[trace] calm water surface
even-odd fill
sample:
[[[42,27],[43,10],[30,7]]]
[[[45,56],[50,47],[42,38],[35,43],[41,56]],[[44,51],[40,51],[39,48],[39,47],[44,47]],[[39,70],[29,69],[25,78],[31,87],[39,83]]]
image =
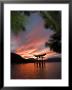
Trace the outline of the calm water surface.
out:
[[[55,63],[49,62],[44,62],[46,63],[39,62],[41,63],[33,63],[19,64],[12,64],[11,67],[11,79],[60,79],[61,77],[61,63],[59,62],[53,62]]]

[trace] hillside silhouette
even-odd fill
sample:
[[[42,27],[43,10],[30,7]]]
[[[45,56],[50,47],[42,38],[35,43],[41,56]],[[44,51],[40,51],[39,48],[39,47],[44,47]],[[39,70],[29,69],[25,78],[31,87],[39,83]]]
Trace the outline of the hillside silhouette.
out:
[[[21,56],[15,53],[11,53],[11,63],[17,63],[15,64],[22,63],[29,63],[42,62],[61,62],[61,58],[59,57],[49,58],[45,60],[37,60],[33,58],[26,59],[21,57]]]
[[[32,58],[28,59],[23,58],[19,55],[15,53],[11,53],[11,63],[31,63],[36,61],[36,60]]]

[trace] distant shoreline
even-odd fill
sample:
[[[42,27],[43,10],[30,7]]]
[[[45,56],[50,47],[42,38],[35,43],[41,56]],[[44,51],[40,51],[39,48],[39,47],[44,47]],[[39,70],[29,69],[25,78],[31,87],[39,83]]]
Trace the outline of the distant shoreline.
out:
[[[11,64],[15,64],[28,63],[38,63],[43,62],[41,63],[45,62],[43,63],[48,62],[61,62],[61,57],[56,57],[52,58],[54,57],[50,58],[49,58],[45,60],[37,60],[32,58],[26,59],[25,59],[18,55],[13,53],[11,53]]]

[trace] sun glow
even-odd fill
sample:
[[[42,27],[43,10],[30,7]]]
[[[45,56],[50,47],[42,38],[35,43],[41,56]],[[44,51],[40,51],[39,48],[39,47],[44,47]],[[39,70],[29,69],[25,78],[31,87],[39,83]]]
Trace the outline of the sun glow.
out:
[[[37,50],[37,48],[24,51],[26,50],[23,50],[23,51],[19,49],[23,49],[21,48],[23,47],[16,49],[16,53],[20,55],[22,57],[26,59],[31,58],[37,59],[36,58],[34,55],[38,55],[46,53],[45,57],[44,55],[44,59],[45,59],[54,55],[56,54],[58,54],[52,51],[48,48],[45,48],[41,50]]]

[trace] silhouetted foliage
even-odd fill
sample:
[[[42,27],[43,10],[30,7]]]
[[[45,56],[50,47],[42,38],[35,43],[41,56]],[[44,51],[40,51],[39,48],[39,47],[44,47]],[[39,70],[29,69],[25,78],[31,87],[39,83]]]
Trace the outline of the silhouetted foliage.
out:
[[[40,13],[43,18],[45,22],[45,28],[49,28],[48,27],[56,31],[60,31],[61,29],[61,11],[41,11]]]
[[[28,11],[24,11],[24,14],[28,16],[30,16],[30,12]]]
[[[11,11],[11,30],[12,30],[16,33],[17,33],[21,30],[25,30],[26,20],[27,22],[27,16],[21,11]]]
[[[54,34],[53,34],[48,42],[47,41],[45,45],[46,47],[49,46],[50,48],[50,49],[58,53],[61,53],[61,33],[59,32]]]
[[[27,21],[27,16],[30,16],[31,13],[37,13],[35,12],[39,13],[40,13],[40,14],[43,18],[45,22],[45,28],[51,28],[56,31],[59,31],[60,30],[61,20],[61,12],[59,11],[11,11],[11,29],[16,33],[17,33],[21,30],[25,30],[25,26]]]
[[[44,19],[45,20],[45,22],[47,25],[44,26],[47,28],[49,26],[50,28],[56,32],[51,37],[51,39],[48,42],[45,43],[45,45],[47,47],[49,46],[51,50],[52,50],[58,53],[61,53],[61,12],[60,11],[53,11],[51,12],[52,11],[44,12],[47,15],[43,16],[43,18],[46,18]],[[43,13],[43,12],[42,12]],[[46,19],[46,20],[45,19]],[[48,23],[48,24],[47,23]]]

